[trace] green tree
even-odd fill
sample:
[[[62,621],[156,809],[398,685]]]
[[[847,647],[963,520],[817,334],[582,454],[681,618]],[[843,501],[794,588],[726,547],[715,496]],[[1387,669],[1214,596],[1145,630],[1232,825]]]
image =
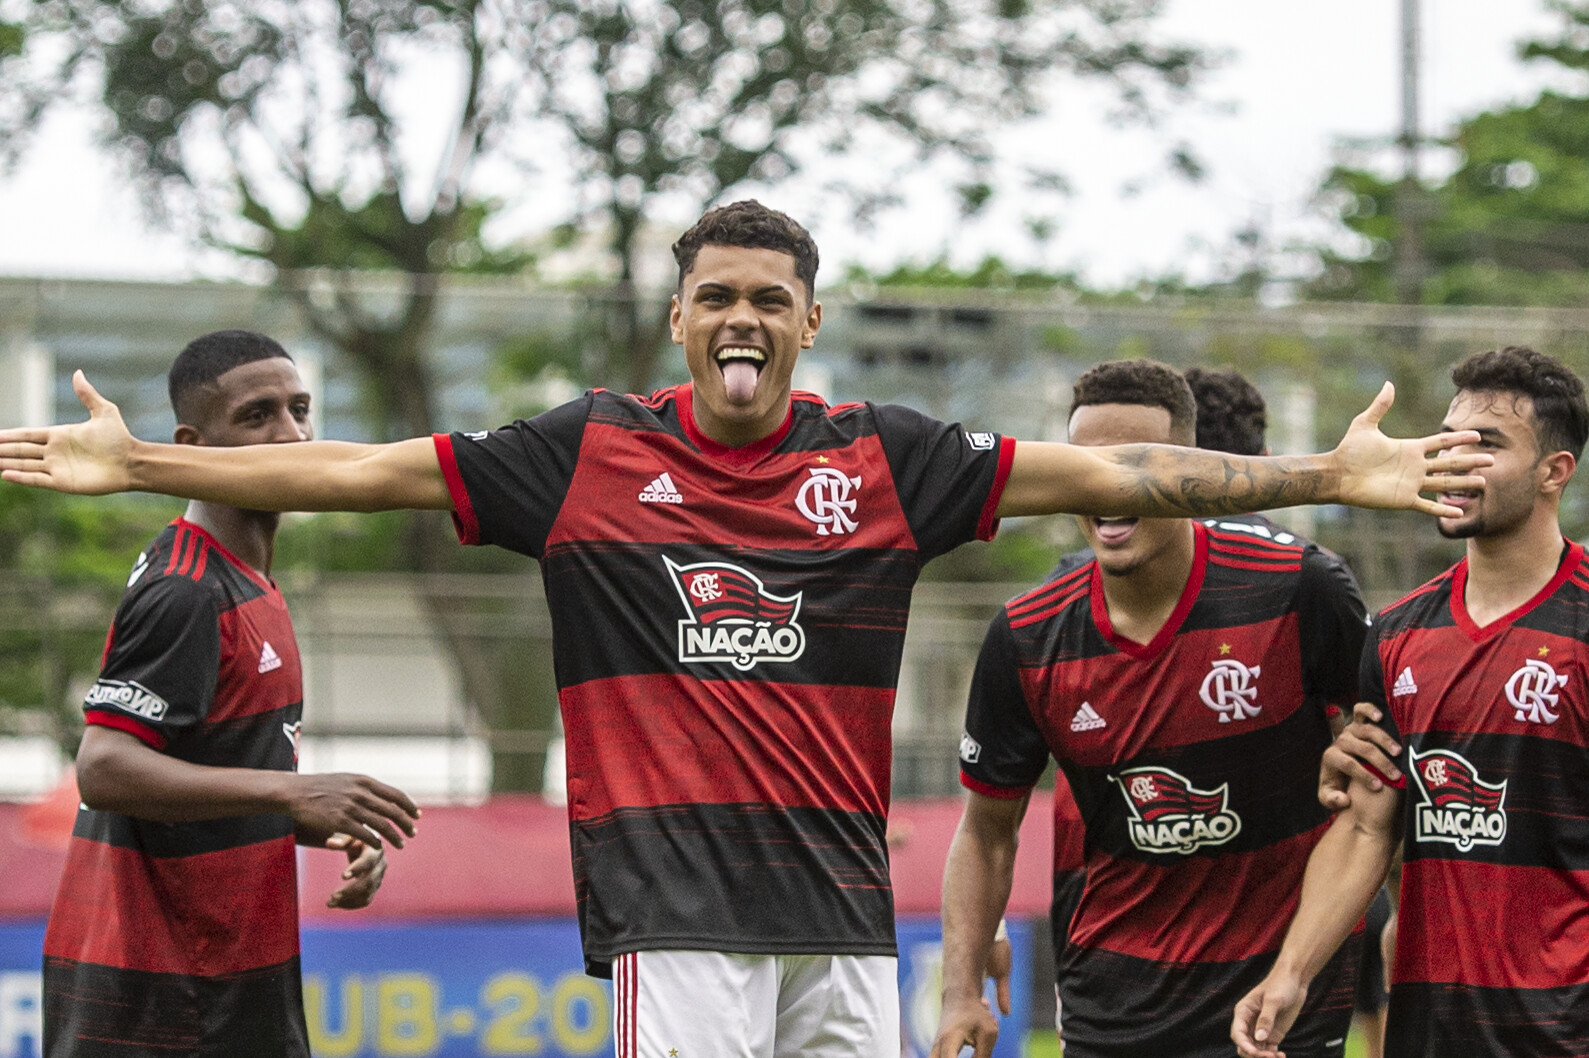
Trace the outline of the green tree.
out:
[[[1438,186],[1426,188],[1421,209],[1426,267],[1423,300],[1430,304],[1578,305],[1589,293],[1589,233],[1589,96],[1549,90],[1530,103],[1480,113],[1462,121],[1444,143],[1458,153],[1458,168]],[[1306,287],[1308,295],[1330,299],[1395,301],[1392,250],[1401,232],[1394,206],[1399,180],[1362,166],[1342,165],[1331,170],[1323,184],[1320,201],[1353,238],[1322,251],[1323,273]],[[1517,50],[1524,60],[1549,63],[1576,74],[1589,74],[1589,2],[1552,2],[1563,24],[1554,38],[1523,42]]]

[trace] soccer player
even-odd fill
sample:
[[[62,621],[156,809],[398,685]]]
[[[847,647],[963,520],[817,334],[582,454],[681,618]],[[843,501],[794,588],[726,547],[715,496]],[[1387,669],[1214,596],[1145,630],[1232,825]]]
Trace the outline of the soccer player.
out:
[[[1329,822],[1313,793],[1320,756],[1332,738],[1326,708],[1356,700],[1355,665],[1366,630],[1363,604],[1316,548],[1277,543],[1187,520],[1080,517],[1094,561],[1009,602],[990,627],[973,679],[961,756],[963,782],[971,792],[944,871],[944,1008],[934,1055],[951,1058],[967,1043],[988,1054],[998,1027],[979,999],[989,939],[1009,893],[1018,831],[1031,789],[1053,755],[1074,793],[1084,827],[1085,886],[1056,963],[1066,1051],[1069,1056],[1228,1055],[1228,1012],[1266,969],[1282,938],[1279,924],[1295,904],[1304,859]],[[1069,436],[1079,446],[1192,443],[1195,405],[1186,381],[1167,365],[1139,359],[1098,365],[1077,380]],[[1355,960],[1342,958],[1304,1019],[1306,1055],[1340,1055],[1349,1022]]]
[[[587,969],[615,976],[617,1053],[894,1055],[899,1047],[895,947],[885,839],[893,704],[911,587],[925,561],[967,540],[992,536],[999,517],[1087,509],[1116,515],[1205,514],[1333,500],[1444,512],[1419,491],[1473,487],[1476,458],[1429,457],[1439,440],[1391,441],[1376,429],[1391,400],[1387,388],[1331,454],[1266,461],[1144,445],[1108,450],[1028,443],[938,423],[902,406],[829,405],[790,386],[797,357],[816,340],[823,313],[814,296],[818,249],[803,227],[753,201],[710,210],[673,247],[679,268],[670,332],[683,349],[692,381],[641,398],[599,390],[536,418],[499,429],[372,445],[327,442],[231,451],[152,445],[130,438],[113,406],[76,378],[92,418],[74,426],[0,431],[0,473],[13,482],[91,493],[137,488],[262,509],[451,509],[463,542],[496,544],[539,559],[551,609],[567,764],[576,893]]]
[[[363,776],[295,774],[302,694],[299,658],[286,605],[269,576],[278,514],[196,501],[139,555],[111,628],[100,675],[85,699],[86,728],[76,760],[81,807],[44,942],[44,1051],[46,1058],[150,1058],[172,1054],[221,1058],[305,1058],[309,1055],[301,993],[294,843],[339,849],[349,857],[344,883],[327,901],[335,909],[368,905],[385,874],[382,840],[401,846],[419,812],[403,793]],[[222,331],[192,341],[175,360],[168,378],[178,445],[214,447],[309,440],[309,397],[288,354],[268,337],[244,331]]]
[[[1480,433],[1479,449],[1495,455],[1483,492],[1446,495],[1462,513],[1439,520],[1441,535],[1467,541],[1463,560],[1381,613],[1363,658],[1362,690],[1381,732],[1352,742],[1389,786],[1352,764],[1349,802],[1308,865],[1302,900],[1272,972],[1237,1008],[1231,1035],[1248,1058],[1290,1053],[1290,1022],[1319,966],[1367,904],[1402,841],[1399,920],[1387,1029],[1386,1053],[1431,1058],[1589,1054],[1589,897],[1585,893],[1589,823],[1589,694],[1589,571],[1582,546],[1562,538],[1558,508],[1589,434],[1583,382],[1559,361],[1526,348],[1511,347],[1469,357],[1451,372],[1457,389],[1444,428]],[[1377,755],[1376,741],[1393,756]]]

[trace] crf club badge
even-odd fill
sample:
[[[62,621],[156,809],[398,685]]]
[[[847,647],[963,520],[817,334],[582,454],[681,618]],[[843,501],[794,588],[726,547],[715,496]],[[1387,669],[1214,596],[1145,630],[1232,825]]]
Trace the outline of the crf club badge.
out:
[[[802,655],[805,643],[804,632],[796,621],[802,601],[801,592],[785,598],[768,593],[760,579],[740,566],[711,561],[682,566],[664,556],[664,562],[689,616],[678,622],[678,655],[681,663],[726,662],[745,672],[759,663],[792,662]]]
[[[1443,750],[1433,750],[1423,754],[1411,749],[1411,771],[1421,799],[1415,810],[1415,838],[1421,842],[1440,842],[1454,844],[1459,851],[1467,851],[1476,845],[1500,845],[1506,836],[1507,819],[1504,807],[1507,782],[1487,783],[1480,779],[1471,763],[1456,753]]]
[[[1191,854],[1201,847],[1224,844],[1240,833],[1241,820],[1228,806],[1228,782],[1212,790],[1198,789],[1184,776],[1169,769],[1155,766],[1127,769],[1109,778],[1119,786],[1129,808],[1128,831],[1132,845],[1143,852]]]

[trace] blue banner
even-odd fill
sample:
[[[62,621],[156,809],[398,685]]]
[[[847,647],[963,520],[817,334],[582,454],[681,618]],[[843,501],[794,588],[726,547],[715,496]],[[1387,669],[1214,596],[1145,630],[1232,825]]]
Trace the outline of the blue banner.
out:
[[[611,984],[583,974],[577,927],[572,919],[552,919],[307,927],[302,932],[305,1007],[315,1058],[452,1058],[466,1056],[532,1055],[565,1058],[612,1054]],[[40,958],[43,922],[0,925],[0,1058],[41,1058]],[[901,1010],[907,1058],[927,1055],[936,1029],[942,963],[939,921],[924,917],[899,922]],[[1014,952],[1013,1009],[994,1055],[1003,1058],[1019,1056],[1030,1012],[1030,928],[1024,923],[1010,923]]]

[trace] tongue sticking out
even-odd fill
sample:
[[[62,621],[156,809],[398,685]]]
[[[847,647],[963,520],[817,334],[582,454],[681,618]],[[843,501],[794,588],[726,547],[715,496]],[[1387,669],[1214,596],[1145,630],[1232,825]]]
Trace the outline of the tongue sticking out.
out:
[[[744,360],[733,360],[721,365],[724,384],[729,400],[736,403],[748,403],[753,399],[758,373],[757,369],[751,362]]]

